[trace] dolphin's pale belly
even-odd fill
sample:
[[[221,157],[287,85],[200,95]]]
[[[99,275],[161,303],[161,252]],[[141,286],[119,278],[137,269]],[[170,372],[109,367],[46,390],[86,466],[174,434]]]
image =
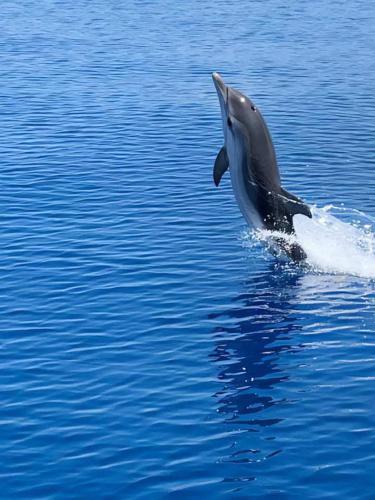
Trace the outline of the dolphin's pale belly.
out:
[[[243,167],[239,161],[237,162],[233,162],[229,169],[231,178],[232,186],[236,200],[245,219],[248,224],[256,229],[260,229],[264,227],[262,219],[254,203],[255,200],[252,200],[246,187],[246,182],[250,182],[244,177]]]

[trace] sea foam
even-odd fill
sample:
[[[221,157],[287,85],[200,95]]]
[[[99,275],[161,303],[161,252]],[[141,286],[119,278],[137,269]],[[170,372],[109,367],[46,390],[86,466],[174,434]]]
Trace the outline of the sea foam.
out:
[[[331,205],[322,208],[312,207],[312,219],[300,214],[295,215],[293,219],[296,235],[287,235],[277,232],[262,230],[255,231],[245,237],[246,241],[252,245],[257,242],[262,242],[273,254],[277,253],[279,257],[283,257],[282,252],[275,249],[275,237],[285,239],[287,243],[298,243],[303,249],[307,255],[306,266],[316,272],[350,275],[373,279],[375,278],[375,236],[374,232],[375,220],[361,212]]]

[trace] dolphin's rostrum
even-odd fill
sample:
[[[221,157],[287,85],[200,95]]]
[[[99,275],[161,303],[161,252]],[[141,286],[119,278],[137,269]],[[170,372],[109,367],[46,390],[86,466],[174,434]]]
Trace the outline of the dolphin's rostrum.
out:
[[[266,124],[259,110],[250,99],[238,91],[226,85],[218,73],[213,73],[213,79],[218,94],[221,110],[225,143],[221,149],[216,159],[213,172],[214,182],[218,186],[225,171],[229,168],[234,193],[240,209],[248,224],[258,229],[265,229],[289,234],[294,233],[293,217],[296,213],[311,217],[310,209],[304,202],[281,187],[280,173],[277,165],[276,156],[271,137]],[[277,242],[288,255],[295,260],[302,260],[307,257],[301,247],[295,243],[291,244],[280,237]]]

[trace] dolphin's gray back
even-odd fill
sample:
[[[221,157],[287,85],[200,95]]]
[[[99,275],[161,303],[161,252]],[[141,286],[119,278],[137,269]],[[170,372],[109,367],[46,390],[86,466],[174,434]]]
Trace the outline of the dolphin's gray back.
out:
[[[292,219],[296,212],[311,217],[310,209],[297,197],[289,193],[281,187],[281,181],[275,151],[270,133],[261,112],[255,107],[255,112],[248,114],[243,124],[246,132],[247,152],[246,165],[243,165],[245,183],[247,187],[248,195],[253,200],[266,228],[289,233],[294,232]]]
[[[247,146],[247,160],[249,172],[257,184],[270,191],[279,191],[281,182],[280,175],[277,163],[276,155],[271,136],[267,126],[259,110],[257,108],[256,111],[247,117],[246,122],[244,126],[246,130]]]

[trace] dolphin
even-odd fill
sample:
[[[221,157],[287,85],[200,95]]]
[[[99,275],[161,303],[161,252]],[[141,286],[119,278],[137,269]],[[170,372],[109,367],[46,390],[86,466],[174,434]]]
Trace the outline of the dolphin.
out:
[[[265,229],[279,233],[294,234],[293,219],[294,214],[302,214],[310,218],[312,217],[310,209],[301,199],[285,190],[282,186],[275,151],[270,134],[264,119],[260,111],[250,99],[240,92],[226,85],[219,73],[214,72],[212,76],[218,95],[221,111],[224,136],[224,145],[220,150],[216,158],[213,171],[214,184],[218,186],[223,175],[229,169],[233,191],[241,212],[249,225],[257,229]],[[304,260],[306,255],[302,248],[296,243],[290,243],[290,239],[279,236],[272,239],[290,258],[296,261]]]

